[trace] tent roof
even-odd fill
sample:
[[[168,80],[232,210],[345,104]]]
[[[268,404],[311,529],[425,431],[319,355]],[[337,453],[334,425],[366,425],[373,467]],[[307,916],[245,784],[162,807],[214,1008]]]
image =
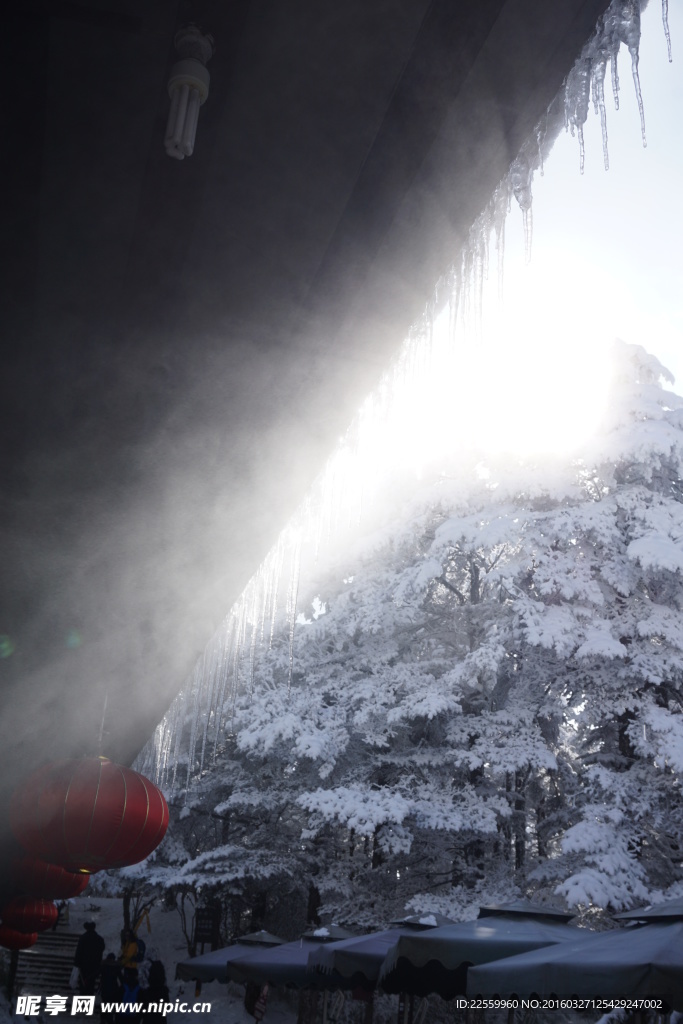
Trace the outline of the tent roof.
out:
[[[547,919],[567,922],[573,919],[576,915],[567,912],[547,905],[537,904],[527,900],[519,899],[501,904],[493,904],[480,907],[479,912],[479,919],[491,916],[510,915],[530,916],[539,919]]]
[[[467,993],[471,995],[566,996],[607,998],[654,997],[662,998],[675,1009],[683,1010],[683,922],[672,922],[598,933],[587,933],[571,942],[549,947],[469,969],[467,981]]]
[[[185,980],[199,980],[205,982],[216,980],[224,983],[229,980],[226,969],[226,965],[229,960],[237,958],[257,946],[273,946],[281,944],[285,941],[267,932],[262,930],[238,938],[234,944],[179,963],[176,969],[176,975]]]
[[[413,915],[390,922],[390,927],[401,927],[406,926],[411,928],[422,929],[437,927],[455,923],[452,919],[438,913],[429,912],[417,915]]]
[[[317,979],[315,973],[309,973],[308,966],[309,954],[324,945],[334,946],[335,941],[318,936],[314,937],[313,931],[305,934],[298,940],[268,949],[262,949],[250,952],[232,960],[226,967],[228,978],[238,981],[253,981],[283,986],[308,987],[317,987]],[[350,932],[337,926],[327,926],[340,937],[351,938]]]
[[[615,915],[615,920],[635,921],[662,920],[679,920],[683,919],[683,897],[654,905],[650,905],[623,914]]]
[[[373,987],[377,980],[381,966],[389,949],[401,936],[411,930],[411,926],[403,925],[347,940],[326,948],[322,947],[309,957],[309,967],[327,975],[333,975],[337,980],[339,987],[362,987],[369,982]]]
[[[577,929],[567,924],[538,920],[528,917],[491,917],[442,927],[427,933],[402,935],[388,952],[380,972],[380,984],[387,992],[408,991],[420,995],[436,992],[446,999],[464,993],[467,968],[469,964],[484,963],[553,944],[567,942],[577,935]]]
[[[320,943],[334,942],[354,936],[354,933],[345,928],[335,924],[321,925],[304,933],[302,937],[305,940],[311,940]]]
[[[389,949],[402,935],[419,934],[432,930],[443,922],[454,923],[442,915],[430,913],[410,916],[398,922],[392,922],[392,927],[368,935],[352,938],[328,948],[321,947],[309,957],[309,968],[325,974],[340,988],[373,988],[378,981],[380,969]]]

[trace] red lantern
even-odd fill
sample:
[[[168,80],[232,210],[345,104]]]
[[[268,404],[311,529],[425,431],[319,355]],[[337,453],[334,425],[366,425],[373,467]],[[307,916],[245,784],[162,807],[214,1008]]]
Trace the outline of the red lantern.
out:
[[[15,889],[26,896],[41,897],[48,900],[68,899],[78,896],[88,885],[88,875],[70,872],[57,865],[33,858],[13,861],[11,876]]]
[[[19,950],[28,948],[36,943],[38,938],[37,933],[28,934],[17,931],[0,923],[0,945],[11,950]]]
[[[22,933],[27,934],[46,930],[56,923],[58,916],[58,909],[55,904],[49,901],[40,899],[27,899],[18,896],[0,909],[0,915],[3,925]]]
[[[89,873],[136,863],[146,858],[160,843],[168,826],[169,817],[167,804],[160,790],[140,774],[101,757],[51,763],[36,771],[15,792],[10,803],[10,823],[15,836],[24,848],[35,856],[74,872]]]

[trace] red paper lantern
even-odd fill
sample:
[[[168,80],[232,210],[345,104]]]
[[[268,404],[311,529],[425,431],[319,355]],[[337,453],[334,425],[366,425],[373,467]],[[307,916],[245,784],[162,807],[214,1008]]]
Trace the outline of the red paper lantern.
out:
[[[54,903],[46,900],[16,897],[0,909],[0,915],[3,925],[22,933],[27,934],[46,930],[56,923],[58,916],[58,909]]]
[[[17,931],[0,923],[0,945],[11,950],[19,950],[28,948],[36,943],[38,938],[37,933],[28,934]]]
[[[160,790],[137,772],[101,757],[50,763],[36,771],[15,792],[10,803],[10,823],[15,836],[24,848],[35,856],[74,872],[92,873],[105,868],[116,868],[136,863],[146,858],[160,843],[168,826],[169,817],[167,804]]]
[[[78,896],[88,885],[88,875],[71,872],[57,865],[34,858],[13,861],[11,876],[13,884],[16,890],[27,896],[39,897],[50,900],[69,899]]]

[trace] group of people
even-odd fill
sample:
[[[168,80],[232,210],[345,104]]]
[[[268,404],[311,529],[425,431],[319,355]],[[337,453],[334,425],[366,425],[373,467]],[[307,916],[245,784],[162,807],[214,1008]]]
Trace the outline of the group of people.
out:
[[[79,973],[79,989],[82,995],[99,995],[101,1003],[118,1003],[121,1008],[118,1012],[101,1011],[101,1020],[107,1024],[114,1024],[118,1017],[123,1024],[134,1024],[140,1014],[139,1006],[147,1007],[151,1004],[159,1005],[168,1001],[169,995],[163,963],[159,960],[152,960],[143,986],[142,969],[144,957],[144,945],[132,929],[124,929],[119,957],[111,952],[104,958],[105,941],[97,932],[94,922],[87,922],[84,926],[84,932],[79,938],[73,963]],[[145,1011],[146,1024],[165,1021],[165,1014],[160,1010],[150,1013]]]

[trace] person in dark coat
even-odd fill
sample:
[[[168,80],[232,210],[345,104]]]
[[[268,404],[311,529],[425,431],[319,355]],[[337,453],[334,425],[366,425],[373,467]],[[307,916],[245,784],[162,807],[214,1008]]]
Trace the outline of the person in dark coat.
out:
[[[100,971],[105,945],[104,939],[96,931],[95,922],[89,921],[84,924],[84,933],[79,937],[74,958],[74,964],[80,971],[80,981],[79,988],[82,995],[94,995],[97,979]]]
[[[169,991],[166,980],[165,968],[160,960],[154,960],[151,965],[149,971],[148,986],[141,991],[140,1000],[146,1008],[145,1013],[145,1024],[163,1024],[166,1020],[166,1016],[162,1009],[149,1011],[150,1004],[159,1005],[169,1001]]]
[[[108,1003],[121,1002],[122,992],[121,967],[117,962],[115,954],[111,951],[102,963],[99,988],[101,1002]],[[105,1012],[100,1011],[101,1024],[113,1024],[116,1019],[116,1013],[112,1011]]]

